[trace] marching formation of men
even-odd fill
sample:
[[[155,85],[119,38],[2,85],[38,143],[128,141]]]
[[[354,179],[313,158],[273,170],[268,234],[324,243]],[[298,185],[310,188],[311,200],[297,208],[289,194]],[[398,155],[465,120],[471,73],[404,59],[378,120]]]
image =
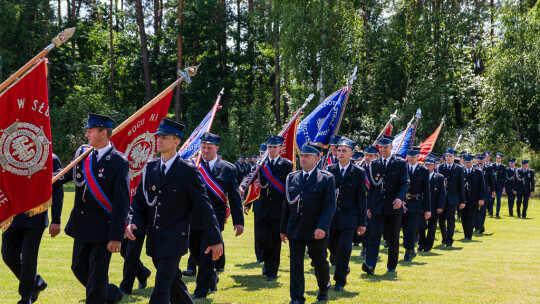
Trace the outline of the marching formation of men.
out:
[[[334,266],[334,291],[341,292],[346,286],[353,243],[362,243],[363,271],[370,275],[375,274],[383,236],[388,248],[387,273],[395,275],[399,257],[400,234],[403,230],[404,262],[411,262],[417,255],[417,250],[427,252],[433,249],[438,222],[444,247],[451,247],[454,241],[456,214],[459,210],[465,240],[471,240],[475,231],[484,234],[486,214],[500,216],[501,195],[507,193],[509,214],[513,216],[515,202],[517,217],[526,218],[530,196],[534,194],[534,171],[528,168],[528,160],[521,160],[521,168],[515,168],[516,159],[510,158],[508,167],[502,164],[503,154],[496,153],[496,163],[490,163],[490,152],[472,155],[464,151],[456,161],[458,152],[450,147],[441,158],[431,153],[420,163],[420,147],[409,147],[406,160],[392,153],[393,136],[382,135],[375,146],[368,146],[361,152],[356,151],[356,141],[337,135],[330,140],[330,152],[325,157],[321,146],[309,142],[300,148],[299,158],[300,170],[293,171],[293,162],[279,155],[285,138],[272,133],[260,147],[260,156],[238,156],[235,165],[223,160],[220,152],[221,136],[207,132],[201,138],[200,158],[196,161],[182,159],[177,152],[182,139],[184,126],[164,118],[155,133],[157,150],[161,156],[147,162],[134,196],[129,198],[129,160],[110,143],[114,121],[110,117],[90,113],[86,127],[87,144],[77,149],[76,158],[92,147],[92,152],[53,185],[52,221],[48,232],[54,237],[59,233],[63,194],[62,185],[70,181],[75,182],[75,202],[64,232],[73,239],[71,270],[85,288],[87,303],[117,303],[132,292],[135,277],[139,282],[139,289],[145,288],[151,271],[140,262],[140,255],[146,237],[146,254],[151,257],[156,270],[150,303],[190,303],[218,290],[219,275],[225,268],[223,233],[229,214],[237,237],[244,232],[244,216],[253,207],[256,259],[262,263],[262,274],[268,282],[278,279],[282,242],[289,244],[290,266],[290,297],[293,304],[306,303],[304,260],[307,250],[318,285],[317,301],[326,301],[331,286],[330,265]],[[12,224],[2,236],[2,258],[19,280],[20,303],[33,303],[47,286],[44,278],[37,274],[37,258],[42,234],[48,223],[47,213],[30,218],[23,214],[17,215]],[[110,283],[108,273],[112,253],[121,253],[124,258],[123,280],[119,287]],[[196,286],[192,296],[183,281],[178,262],[190,250],[190,261],[184,275],[196,275]],[[243,207],[241,198],[255,178],[261,187],[259,198]],[[60,172],[60,161],[54,156],[54,172]]]

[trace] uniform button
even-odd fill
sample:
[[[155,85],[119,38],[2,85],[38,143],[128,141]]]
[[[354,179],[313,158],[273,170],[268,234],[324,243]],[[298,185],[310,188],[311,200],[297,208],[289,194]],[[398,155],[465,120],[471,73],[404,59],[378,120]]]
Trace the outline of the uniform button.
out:
[[[158,206],[161,206],[161,203],[158,203]]]
[[[157,213],[157,217],[160,217],[159,213],[158,215]]]
[[[185,236],[185,232],[182,232],[182,236]]]
[[[176,189],[173,189],[173,192],[176,192]]]
[[[84,214],[84,211],[81,211],[81,214]]]
[[[159,229],[159,226],[156,226],[156,229]]]
[[[337,208],[338,212],[340,209],[341,208]]]
[[[81,200],[84,202],[86,202],[86,200],[84,199]]]
[[[158,193],[161,194],[161,190],[159,190]]]
[[[300,213],[300,215],[303,215],[303,213]]]
[[[110,221],[107,222],[110,224]]]

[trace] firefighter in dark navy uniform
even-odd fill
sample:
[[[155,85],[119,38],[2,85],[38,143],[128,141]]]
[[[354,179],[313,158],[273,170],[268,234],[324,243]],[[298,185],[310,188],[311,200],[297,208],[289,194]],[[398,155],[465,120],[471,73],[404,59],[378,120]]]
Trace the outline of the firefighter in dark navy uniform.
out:
[[[95,148],[87,157],[69,171],[58,183],[65,183],[73,180],[76,185],[74,206],[65,229],[66,234],[74,238],[73,252],[71,269],[76,277],[86,288],[86,303],[117,303],[123,298],[124,292],[113,284],[108,284],[108,273],[111,253],[119,253],[125,230],[125,224],[130,202],[129,191],[129,163],[126,157],[114,148],[110,141],[114,121],[107,116],[89,113],[86,128],[86,136],[89,142],[78,150],[76,157],[91,147]]]
[[[313,144],[305,144],[300,151],[300,164],[302,169],[288,175],[286,183],[286,198],[283,202],[281,226],[280,231],[281,240],[286,243],[288,240],[290,251],[290,295],[292,304],[300,304],[305,303],[304,292],[305,288],[304,267],[304,259],[307,246],[319,288],[317,301],[328,300],[328,290],[330,286],[329,265],[327,258],[327,245],[329,229],[336,207],[336,200],[334,176],[327,171],[316,168],[322,148]],[[351,242],[350,234],[346,241]]]
[[[507,195],[509,215],[512,217],[513,213],[515,198],[517,193],[516,184],[516,180],[515,176],[516,170],[515,164],[516,160],[515,158],[508,158],[509,165],[506,169],[505,178],[505,191]]]
[[[374,160],[370,164],[370,180],[373,181],[371,195],[371,199],[368,203],[368,209],[367,213],[371,220],[370,224],[371,228],[369,240],[369,244],[365,262],[362,266],[363,271],[370,275],[373,275],[377,263],[381,238],[385,228],[387,229],[388,255],[388,261],[387,263],[388,273],[395,273],[399,254],[399,237],[402,215],[404,211],[403,203],[409,188],[409,179],[405,161],[391,154],[393,138],[392,136],[384,135],[378,140],[380,157]]]
[[[284,141],[283,137],[276,135],[270,135],[266,140],[268,155],[266,162],[266,171],[262,167],[257,174],[261,189],[259,200],[259,207],[255,219],[255,225],[257,225],[259,247],[261,251],[264,264],[263,269],[263,273],[266,277],[267,281],[272,281],[276,280],[280,261],[281,243],[279,230],[281,218],[281,211],[284,198],[284,186],[286,177],[292,170],[293,166],[292,162],[280,156],[280,149]],[[240,186],[240,190],[242,197],[255,168],[251,173],[246,176]]]
[[[328,247],[336,265],[334,276],[336,291],[342,291],[347,281],[347,277],[349,270],[349,264],[352,248],[352,241],[353,235],[361,235],[365,233],[366,225],[366,177],[364,169],[356,166],[352,163],[351,158],[356,142],[342,136],[337,145],[337,149],[338,163],[329,166],[328,171],[334,175],[336,187],[336,199],[337,209],[334,215],[330,228],[329,243]]]
[[[372,161],[377,158],[378,154],[378,150],[375,146],[369,145],[364,150],[364,161],[362,167],[366,171],[367,180],[369,184],[369,189],[366,189],[367,192],[366,197],[366,202],[368,206],[371,199],[371,192],[373,183],[370,179],[370,175],[371,177],[369,166]],[[370,229],[370,219],[367,215],[367,209],[366,211],[366,232],[362,236],[362,250],[360,256],[364,257],[366,256],[369,243]]]
[[[201,158],[200,163],[201,169],[207,176],[203,175],[207,190],[207,194],[210,199],[220,227],[220,232],[224,230],[225,223],[228,216],[232,214],[233,225],[237,236],[242,235],[244,228],[244,221],[242,209],[242,203],[235,177],[236,173],[236,169],[234,165],[217,157],[217,152],[222,138],[218,135],[207,132],[201,137]],[[200,220],[197,210],[194,210],[192,217],[192,223],[190,229],[190,235],[189,244],[191,255],[199,266],[196,283],[197,283],[194,293],[193,298],[205,298],[209,291],[216,291],[218,279],[214,269],[214,262],[209,254],[203,254],[209,244],[201,224],[205,220]]]
[[[516,170],[516,174],[517,202],[517,213],[518,217],[526,218],[527,214],[528,205],[529,197],[534,194],[535,190],[535,173],[533,169],[528,168],[529,164],[529,160],[522,160],[521,164],[522,166],[521,168]],[[523,207],[523,209],[520,208]]]
[[[177,153],[177,148],[182,138],[184,126],[176,122],[164,118],[158,127],[156,146],[162,157],[149,161],[143,170],[143,175],[133,198],[132,208],[130,212],[131,222],[127,227],[126,232],[129,239],[133,240],[137,237],[132,233],[138,229],[145,230],[147,235],[146,246],[147,254],[151,257],[156,269],[155,287],[150,297],[150,303],[155,304],[182,303],[193,303],[186,286],[181,279],[182,275],[178,267],[181,257],[188,251],[189,229],[192,215],[195,209],[208,245],[204,253],[207,254],[211,252],[213,260],[217,260],[223,251],[222,240],[217,219],[200,172],[190,160],[183,160]]]
[[[464,159],[466,168],[465,169],[464,179],[465,195],[465,202],[466,206],[462,209],[462,223],[464,234],[466,240],[471,240],[479,208],[484,205],[485,193],[486,192],[484,177],[481,169],[473,168],[472,164],[473,157],[468,155],[464,157]]]

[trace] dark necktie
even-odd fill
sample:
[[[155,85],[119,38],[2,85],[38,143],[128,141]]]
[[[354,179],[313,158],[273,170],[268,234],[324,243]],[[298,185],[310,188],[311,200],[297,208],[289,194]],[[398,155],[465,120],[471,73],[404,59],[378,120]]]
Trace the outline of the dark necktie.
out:
[[[304,181],[303,179],[304,185],[306,183],[309,177],[309,174],[304,174]]]
[[[385,168],[387,165],[387,161],[385,158],[383,161]]]
[[[165,175],[166,166],[167,165],[163,164],[162,163],[160,175],[162,181]]]
[[[203,161],[203,162],[205,166],[208,171],[211,171],[209,164],[209,162]]]
[[[275,164],[275,160],[271,160],[271,165],[273,168]]]
[[[96,150],[94,150],[92,154],[93,154],[93,159],[94,163],[97,163],[98,161],[98,151]]]
[[[345,169],[343,167],[341,170],[341,175],[343,178],[344,174]]]

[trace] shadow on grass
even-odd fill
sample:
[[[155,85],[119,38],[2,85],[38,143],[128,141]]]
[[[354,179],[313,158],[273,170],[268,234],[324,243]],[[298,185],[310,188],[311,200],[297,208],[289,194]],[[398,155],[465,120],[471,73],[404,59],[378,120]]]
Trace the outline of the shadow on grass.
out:
[[[271,289],[280,287],[282,285],[277,280],[273,281],[266,281],[266,277],[261,275],[252,275],[247,274],[243,275],[233,275],[229,276],[234,280],[236,284],[232,286],[224,288],[223,290],[234,288],[241,288],[244,290],[248,291],[264,289]]]
[[[252,263],[242,264],[235,264],[235,266],[240,268],[247,269],[254,269],[258,268],[262,269],[264,263],[254,262],[250,262]]]
[[[412,262],[405,262],[404,260],[400,260],[399,262],[398,260],[398,265],[404,266],[405,267],[418,266],[422,266],[428,263],[426,262],[417,262],[413,260]]]
[[[355,255],[350,257],[350,263],[354,263],[361,264],[365,262],[365,257],[360,257],[359,255]],[[382,261],[380,255],[379,256],[377,262],[381,262]]]
[[[494,235],[494,233],[485,233],[479,234],[481,233],[475,233],[474,237],[475,236],[476,237],[480,237],[480,238],[484,237],[488,237]]]
[[[368,275],[364,273],[360,275],[360,278],[371,282],[393,281],[397,281],[398,277],[397,273],[387,273],[380,275]]]
[[[153,288],[144,288],[146,289],[142,290],[137,289],[133,290],[131,294],[126,294],[122,300],[121,303],[136,303],[147,302],[151,295],[153,290]]]
[[[462,239],[460,240],[458,240],[458,242],[467,243],[474,243],[481,242],[481,241],[473,239],[472,240]]]
[[[419,250],[418,255],[421,256],[438,256],[441,254],[432,251],[424,252],[422,251],[421,253]]]
[[[342,291],[338,292],[334,290],[334,285],[332,285],[328,292],[328,300],[337,300],[343,298],[351,298],[355,297],[360,294],[358,293],[360,292],[352,292],[345,289]],[[318,289],[313,291],[307,291],[306,294],[310,296],[316,297],[318,293]],[[312,302],[315,303],[319,303],[317,302]]]
[[[434,247],[434,249],[436,249],[446,251],[450,251],[461,250],[464,248],[462,247],[454,247],[456,246],[447,247],[443,244],[440,244]]]

